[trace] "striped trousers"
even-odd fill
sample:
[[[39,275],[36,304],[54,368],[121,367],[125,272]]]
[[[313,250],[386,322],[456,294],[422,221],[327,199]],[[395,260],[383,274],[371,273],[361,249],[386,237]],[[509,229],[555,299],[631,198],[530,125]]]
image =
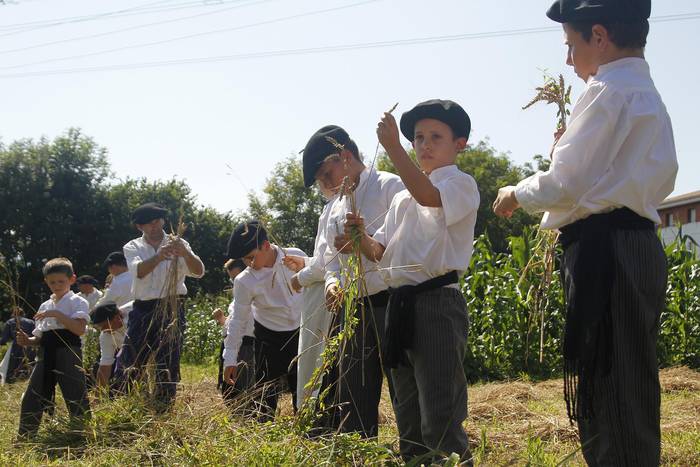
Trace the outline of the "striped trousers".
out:
[[[470,461],[471,457],[466,433],[462,425],[467,416],[467,384],[463,363],[467,343],[468,317],[465,300],[459,290],[449,287],[441,287],[416,296],[414,334],[411,349],[407,350],[408,364],[391,370],[395,392],[394,405],[400,439],[400,452],[406,462],[419,457],[428,464],[429,457],[449,455],[453,452],[458,453],[464,461]]]
[[[620,230],[612,232],[615,275],[611,284],[612,368],[607,376],[595,376],[595,388],[593,399],[594,416],[587,420],[581,420],[578,424],[584,458],[589,466],[658,466],[660,461],[660,389],[656,351],[660,314],[664,307],[667,278],[666,258],[661,244],[655,232],[647,230],[639,231]],[[578,257],[578,243],[573,243],[564,252],[562,264],[562,278],[567,301],[571,300],[577,289],[572,276]]]

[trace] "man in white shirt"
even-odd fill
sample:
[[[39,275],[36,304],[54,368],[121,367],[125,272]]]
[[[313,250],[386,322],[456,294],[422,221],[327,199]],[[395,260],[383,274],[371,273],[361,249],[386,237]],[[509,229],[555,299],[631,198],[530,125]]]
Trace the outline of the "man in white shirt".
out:
[[[296,409],[296,361],[302,302],[302,295],[293,290],[290,283],[292,273],[282,262],[287,254],[306,257],[304,252],[295,248],[282,248],[269,242],[265,228],[256,220],[238,224],[229,238],[227,256],[232,259],[241,259],[248,267],[234,279],[232,315],[229,320],[224,352],[224,380],[234,386],[242,360],[240,353],[243,336],[250,323],[254,322],[256,379],[262,394],[256,397],[256,404],[260,413],[259,420],[264,421],[274,419],[281,379],[286,379]]]
[[[96,306],[106,303],[115,303],[118,308],[134,300],[132,289],[133,277],[127,266],[126,259],[122,251],[115,251],[108,255],[103,264],[107,268],[108,272],[112,277],[112,281],[109,286],[105,291]]]
[[[132,216],[132,222],[143,235],[125,244],[123,250],[128,269],[133,277],[132,289],[134,301],[128,324],[125,342],[118,356],[115,371],[115,380],[120,390],[128,389],[129,383],[138,376],[151,355],[155,354],[157,410],[167,410],[172,404],[180,377],[180,358],[185,322],[184,299],[187,293],[185,277],[201,278],[204,274],[204,266],[199,257],[195,255],[186,240],[165,234],[163,228],[169,211],[155,203],[146,203],[135,210]],[[168,282],[173,266],[177,268],[175,277],[176,291],[167,291]],[[169,303],[173,298],[166,295],[175,292],[179,298],[177,310],[169,310]],[[177,312],[176,328],[172,326],[173,318],[164,315]]]
[[[656,346],[660,315],[664,307],[667,274],[665,254],[654,227],[660,223],[657,210],[662,200],[672,192],[678,167],[670,118],[650,75],[649,66],[644,57],[651,7],[650,0],[627,2],[608,0],[561,0],[554,3],[546,15],[563,26],[568,47],[567,62],[587,84],[572,111],[568,127],[555,146],[551,167],[520,182],[516,187],[502,187],[493,208],[496,214],[509,217],[519,206],[531,213],[544,212],[541,228],[559,229],[563,252],[561,267],[567,310],[564,345],[565,398],[570,419],[578,423],[584,457],[589,465],[658,465],[660,461],[660,395]]]
[[[366,167],[362,161],[357,146],[344,129],[335,125],[327,125],[318,130],[308,141],[303,154],[304,183],[308,188],[316,181],[327,190],[337,194],[329,204],[323,231],[325,247],[323,254],[324,275],[327,303],[338,302],[343,290],[355,277],[349,276],[347,266],[352,247],[343,230],[346,213],[352,211],[352,197],[358,212],[367,219],[367,232],[374,233],[381,224],[395,195],[405,188],[398,176]],[[348,432],[358,432],[364,437],[377,437],[379,405],[384,374],[386,374],[390,392],[393,396],[391,373],[382,364],[381,345],[384,333],[385,311],[388,298],[387,287],[377,269],[368,267],[364,276],[366,288],[354,313],[358,323],[351,340],[344,345],[344,352],[339,358],[339,375],[338,400],[340,408],[341,429]],[[341,313],[339,327],[346,327]],[[338,193],[344,183],[346,192]],[[363,258],[364,264],[370,264],[367,258]]]

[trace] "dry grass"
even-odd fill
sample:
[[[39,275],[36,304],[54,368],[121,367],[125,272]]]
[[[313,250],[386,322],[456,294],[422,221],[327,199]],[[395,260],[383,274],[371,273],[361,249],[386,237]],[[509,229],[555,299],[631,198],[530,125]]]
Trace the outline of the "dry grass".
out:
[[[66,412],[61,401],[58,420],[45,420],[36,444],[12,445],[17,426],[19,399],[25,383],[0,387],[0,465],[116,465],[203,465],[395,465],[398,459],[389,450],[397,448],[395,422],[386,388],[381,407],[381,426],[379,444],[363,442],[348,436],[322,440],[309,440],[295,432],[289,395],[282,397],[280,423],[262,425],[230,417],[215,388],[215,368],[186,366],[183,372],[184,381],[172,415],[157,416],[141,409],[128,399],[95,404],[89,433],[78,439],[70,435],[59,418]],[[562,396],[562,381],[555,380],[539,383],[520,381],[474,385],[469,388],[469,418],[466,425],[478,465],[555,465],[574,452],[566,465],[584,465],[578,446],[577,431],[569,425]],[[700,465],[700,373],[686,368],[675,368],[662,371],[662,465]]]

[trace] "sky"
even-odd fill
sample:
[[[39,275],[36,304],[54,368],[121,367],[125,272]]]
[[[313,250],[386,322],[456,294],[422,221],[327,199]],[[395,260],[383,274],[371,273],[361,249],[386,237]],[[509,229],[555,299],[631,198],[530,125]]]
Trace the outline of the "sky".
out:
[[[192,189],[199,203],[227,212],[245,210],[249,191],[259,193],[275,164],[302,150],[311,134],[326,124],[339,124],[349,132],[367,158],[373,158],[377,145],[375,130],[380,114],[399,102],[395,116],[430,98],[454,99],[466,109],[472,119],[471,143],[488,137],[491,145],[520,165],[531,160],[534,155],[548,153],[556,123],[556,108],[540,104],[524,112],[521,108],[534,96],[534,88],[542,84],[543,69],[554,76],[562,72],[577,97],[584,85],[566,65],[562,29],[544,16],[551,0],[506,1],[478,0],[405,0],[5,0],[0,2],[0,139],[5,145],[20,138],[54,138],[76,126],[106,149],[116,178],[183,179]],[[674,195],[700,189],[700,153],[692,135],[698,131],[700,100],[697,84],[700,71],[697,48],[700,38],[700,6],[696,0],[654,0],[647,56],[656,85],[673,121],[680,169]]]

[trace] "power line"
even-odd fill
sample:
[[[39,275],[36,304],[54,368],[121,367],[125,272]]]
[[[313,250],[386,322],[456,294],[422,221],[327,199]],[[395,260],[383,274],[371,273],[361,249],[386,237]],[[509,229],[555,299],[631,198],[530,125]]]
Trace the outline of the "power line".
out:
[[[53,58],[34,62],[0,67],[0,70],[6,70],[39,65],[56,62],[70,60],[99,56],[111,53],[165,44],[194,38],[252,28],[310,16],[318,15],[342,10],[377,2],[383,0],[362,0],[362,1],[340,6],[282,17],[249,24],[184,35],[173,38],[113,48],[89,53],[70,56]]]
[[[182,17],[165,20],[128,27],[99,33],[52,41],[36,44],[29,46],[13,49],[0,50],[0,54],[4,54],[30,50],[85,39],[92,39],[134,30],[193,19],[200,17],[217,14],[222,12],[277,0],[258,0],[240,5],[240,1],[236,1],[234,5],[229,7]],[[220,4],[227,4],[228,2],[221,1]]]
[[[464,34],[437,36],[341,45],[256,52],[221,56],[181,59],[126,64],[50,70],[31,72],[16,73],[0,75],[0,79],[18,78],[92,72],[142,69],[172,66],[257,59],[299,55],[305,55],[346,51],[403,46],[418,45],[466,40],[529,35],[560,31],[560,26],[516,29]],[[700,19],[700,12],[686,14],[662,16],[651,19],[652,22],[667,22]]]

